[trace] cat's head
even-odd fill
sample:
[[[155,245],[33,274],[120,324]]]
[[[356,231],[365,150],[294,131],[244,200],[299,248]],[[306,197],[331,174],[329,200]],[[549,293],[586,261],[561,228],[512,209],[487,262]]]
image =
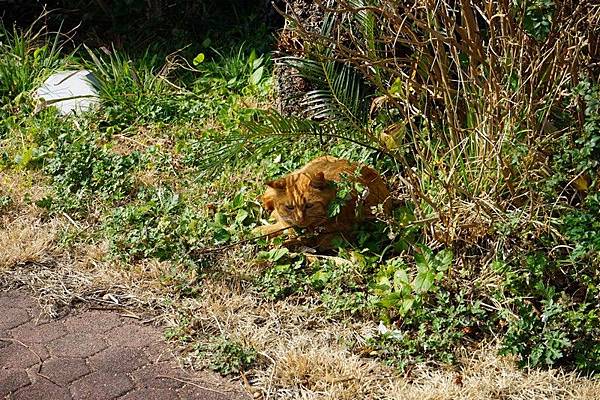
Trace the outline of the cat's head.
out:
[[[268,189],[262,199],[266,209],[270,211],[276,210],[280,218],[290,225],[301,228],[314,227],[327,221],[327,207],[335,195],[335,187],[332,182],[325,179],[323,172],[313,174],[301,173],[289,175],[273,181],[267,182]]]

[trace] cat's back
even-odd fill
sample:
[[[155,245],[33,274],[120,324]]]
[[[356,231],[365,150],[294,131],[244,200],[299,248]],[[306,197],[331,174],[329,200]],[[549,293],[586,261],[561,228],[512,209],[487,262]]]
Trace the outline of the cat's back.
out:
[[[321,156],[312,161],[296,172],[301,174],[314,175],[322,171],[325,179],[336,181],[340,181],[343,173],[356,176],[358,180],[369,188],[369,194],[365,200],[365,204],[370,207],[382,203],[387,214],[391,208],[390,194],[387,186],[378,172],[369,166],[330,156]]]
[[[311,175],[321,172],[323,172],[325,178],[331,180],[338,180],[342,172],[355,172],[357,165],[351,164],[348,160],[340,159],[330,156],[321,156],[311,161],[298,171],[296,173],[305,173]]]

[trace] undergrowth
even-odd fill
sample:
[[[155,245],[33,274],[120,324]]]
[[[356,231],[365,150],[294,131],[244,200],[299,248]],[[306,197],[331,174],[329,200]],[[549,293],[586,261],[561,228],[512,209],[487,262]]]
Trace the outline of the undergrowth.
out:
[[[307,93],[305,116],[285,117],[272,110],[271,56],[246,43],[223,49],[208,40],[195,52],[162,53],[152,46],[143,52],[81,46],[71,54],[61,47],[61,36],[0,28],[0,167],[5,171],[37,171],[51,178],[51,191],[36,204],[46,219],[61,215],[84,229],[62,243],[67,249],[83,239],[105,249],[104,260],[125,268],[150,260],[171,263],[173,270],[194,271],[198,278],[176,293],[192,299],[211,277],[221,276],[219,254],[247,240],[253,250],[240,253],[236,262],[248,271],[226,278],[267,303],[316,304],[323,319],[367,323],[376,328],[347,345],[348,350],[407,371],[417,363],[457,364],[458,354],[488,340],[499,340],[502,354],[514,355],[522,367],[563,367],[594,375],[600,368],[599,320],[600,206],[597,169],[600,162],[600,91],[597,79],[582,68],[574,75],[570,69],[588,59],[571,51],[562,64],[547,65],[546,60],[558,61],[562,50],[582,45],[568,16],[550,2],[512,2],[510,10],[477,9],[443,10],[465,16],[460,34],[443,17],[417,1],[408,14],[413,24],[408,27],[390,2],[352,0],[327,13],[320,32],[296,32],[307,44],[303,58],[296,53],[278,61],[291,65],[317,89]],[[385,176],[396,200],[392,216],[357,228],[357,240],[325,255],[287,248],[280,241],[253,240],[251,230],[269,219],[258,200],[266,181],[283,175],[326,153],[373,165]],[[51,108],[40,110],[31,92],[52,72],[72,67],[92,69],[99,81],[101,107],[89,114],[64,117]],[[169,331],[169,337],[189,344],[199,358],[209,355],[208,366],[226,375],[262,367],[262,357],[249,343],[226,331],[205,339],[194,332],[197,321],[191,316]],[[512,28],[515,41],[498,39],[498,26],[485,23],[493,10]],[[11,212],[12,199],[0,195],[0,213]],[[389,43],[391,31],[401,32],[398,47]],[[467,45],[456,38],[469,33],[478,37]],[[331,32],[338,32],[341,43],[329,47]],[[561,42],[556,35],[563,28],[569,31]]]

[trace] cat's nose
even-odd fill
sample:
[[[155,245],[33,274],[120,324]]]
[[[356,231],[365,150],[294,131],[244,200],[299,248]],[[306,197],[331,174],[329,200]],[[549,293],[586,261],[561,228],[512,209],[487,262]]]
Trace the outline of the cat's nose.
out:
[[[303,211],[299,210],[298,210],[295,215],[296,219],[297,220],[299,225],[303,225],[305,216]]]

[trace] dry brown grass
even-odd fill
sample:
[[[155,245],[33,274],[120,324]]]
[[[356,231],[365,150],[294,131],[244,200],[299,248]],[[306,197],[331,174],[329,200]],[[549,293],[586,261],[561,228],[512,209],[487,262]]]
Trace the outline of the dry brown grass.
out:
[[[130,313],[142,314],[155,312],[168,296],[168,284],[164,279],[171,267],[169,263],[160,262],[156,260],[148,260],[132,265],[125,265],[106,259],[104,244],[80,245],[68,248],[57,246],[55,242],[44,242],[45,247],[40,245],[41,253],[47,255],[52,248],[51,257],[34,260],[34,253],[27,257],[25,245],[19,253],[22,261],[6,265],[0,272],[0,284],[25,286],[36,294],[44,311],[54,317],[61,315],[73,306],[82,303],[96,306],[121,309]],[[47,227],[41,224],[38,231],[33,235],[46,235]]]
[[[114,307],[126,306],[140,310],[152,308],[165,296],[163,277],[173,266],[150,259],[127,267],[106,259],[106,243],[99,241],[85,241],[72,245],[60,243],[61,237],[76,236],[82,238],[95,228],[84,222],[76,223],[66,214],[49,217],[34,203],[49,193],[49,187],[42,176],[32,171],[22,172],[13,170],[0,172],[0,196],[10,196],[11,201],[8,207],[0,211],[0,286],[25,286],[36,294],[43,309],[51,316],[56,316],[73,304],[87,302]]]
[[[58,230],[58,226],[57,221],[42,222],[38,219],[25,217],[21,217],[11,221],[4,217],[0,219],[0,236],[2,240],[0,255],[0,272],[5,272],[10,268],[16,265],[21,265],[29,263],[43,263],[52,258],[55,248],[55,242]]]
[[[391,388],[392,398],[403,399],[547,399],[596,399],[600,393],[600,382],[578,377],[574,374],[566,373],[559,370],[523,370],[517,369],[513,359],[498,356],[495,346],[486,345],[471,355],[463,358],[460,369],[456,371],[447,371],[418,366],[412,373],[413,379],[410,384],[394,383]]]
[[[27,207],[27,213],[39,215],[39,210],[33,204],[49,193],[49,179],[40,173],[32,171],[6,170],[0,170],[0,196],[7,196],[11,198],[12,202],[9,209],[4,211],[4,214],[0,209],[0,215],[5,215],[12,211],[22,210]]]
[[[7,196],[11,200],[6,208],[0,210],[0,273],[4,272],[13,266],[28,263],[40,263],[52,258],[55,248],[55,242],[60,225],[55,220],[41,221],[41,211],[33,204],[45,195],[48,190],[44,178],[37,174],[32,174],[15,171],[8,172],[0,171],[0,196]]]
[[[296,305],[288,301],[265,303],[251,293],[233,290],[228,282],[211,282],[195,299],[185,301],[186,317],[192,320],[190,334],[199,341],[222,335],[254,347],[264,358],[266,366],[251,373],[249,391],[258,393],[265,398],[306,399],[326,398],[331,399],[523,399],[594,399],[600,397],[600,382],[557,370],[519,370],[512,359],[498,356],[495,346],[486,345],[472,355],[463,357],[461,367],[445,369],[419,365],[406,377],[372,359],[364,358],[350,352],[344,344],[362,338],[375,330],[375,326],[367,324],[356,325],[339,321],[328,321],[320,317],[316,306]],[[201,365],[204,359],[191,357],[187,361]],[[176,326],[181,322],[176,319],[170,322]]]

